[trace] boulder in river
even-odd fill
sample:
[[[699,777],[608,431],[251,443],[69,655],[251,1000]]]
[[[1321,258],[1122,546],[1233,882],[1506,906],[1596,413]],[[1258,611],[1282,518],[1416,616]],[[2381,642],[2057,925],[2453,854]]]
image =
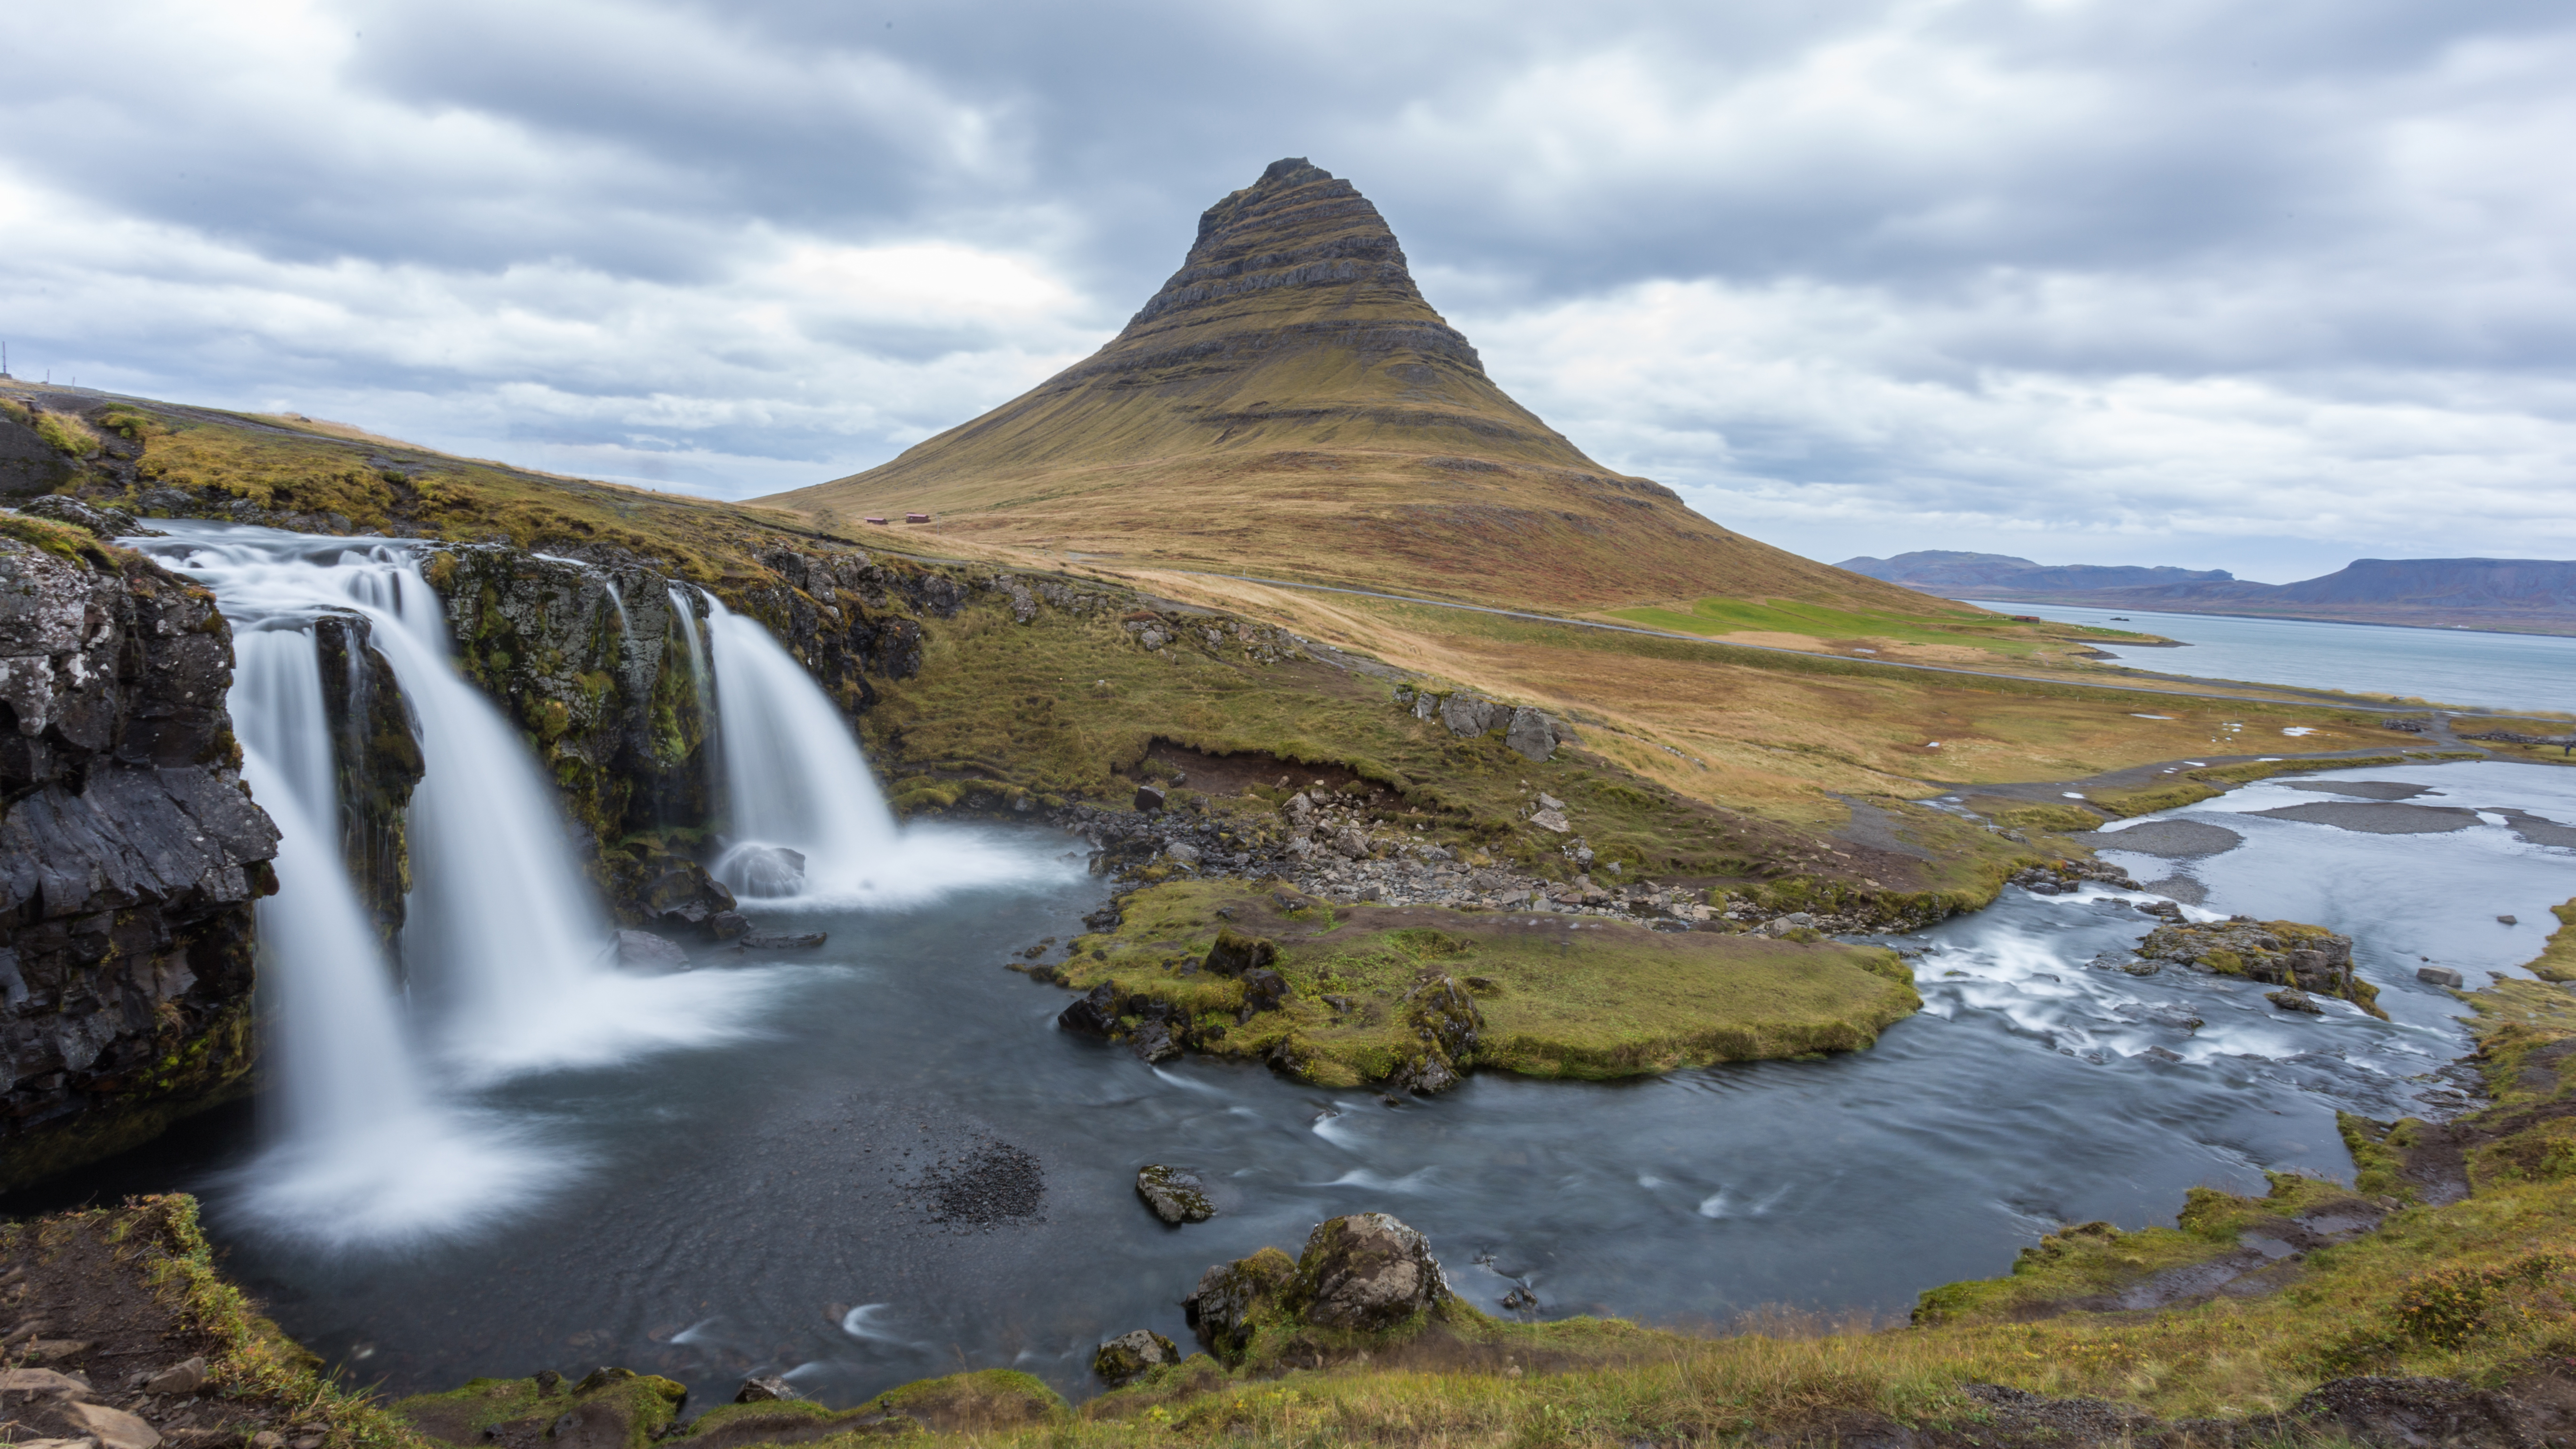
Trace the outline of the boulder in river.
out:
[[[1170,1339],[1148,1329],[1138,1329],[1099,1344],[1092,1365],[1094,1373],[1110,1388],[1120,1387],[1142,1376],[1155,1367],[1179,1363],[1182,1355]]]
[[[1152,1019],[1141,1024],[1129,1042],[1130,1049],[1140,1059],[1150,1064],[1174,1058],[1182,1054],[1182,1048],[1173,1038],[1167,1023]]]
[[[2309,1014],[2322,1015],[2322,1010],[2313,999],[2292,986],[2267,993],[2266,999],[2282,1010]]]
[[[1059,1028],[1074,1033],[1102,1037],[1110,1036],[1117,1030],[1118,996],[1114,986],[1104,982],[1060,1012],[1057,1022]]]
[[[740,851],[729,864],[743,884],[742,894],[757,898],[776,898],[797,895],[805,886],[807,858],[800,852],[781,846],[750,846]]]
[[[2464,986],[2465,980],[2461,972],[2453,968],[2434,966],[2421,966],[2416,973],[2419,980],[2429,984],[2456,989]]]
[[[2152,931],[2136,949],[2142,958],[2178,962],[2200,970],[2343,999],[2384,1020],[2387,1015],[2375,1005],[2377,989],[2354,972],[2351,938],[2317,926],[2288,921],[2258,921],[2239,916],[2222,922],[2165,924]]]
[[[819,948],[826,943],[828,936],[825,932],[769,933],[756,928],[741,937],[735,946],[742,950],[790,950]]]
[[[1155,1164],[1139,1169],[1136,1180],[1136,1192],[1165,1224],[1176,1225],[1205,1221],[1213,1215],[1213,1208],[1206,1194],[1203,1180],[1186,1170]]]

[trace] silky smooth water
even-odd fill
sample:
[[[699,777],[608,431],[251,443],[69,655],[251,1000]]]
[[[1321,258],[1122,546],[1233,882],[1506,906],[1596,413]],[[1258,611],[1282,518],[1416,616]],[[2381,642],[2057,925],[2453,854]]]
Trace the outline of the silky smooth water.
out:
[[[2349,1175],[2334,1111],[2389,1118],[2419,1109],[2465,1044],[2454,998],[2413,979],[2421,954],[2482,976],[2530,958],[2576,854],[2489,823],[2440,835],[2380,836],[2229,811],[2243,845],[2185,866],[2211,890],[2213,911],[2322,921],[2349,932],[2393,1022],[2329,1001],[2321,1018],[2278,1012],[2255,984],[2171,970],[2144,979],[2089,964],[2125,952],[2154,922],[2103,889],[2049,899],[2011,890],[1991,909],[1907,939],[1928,1006],[1865,1052],[1601,1085],[1479,1075],[1443,1098],[1401,1100],[1300,1086],[1259,1067],[1189,1059],[1157,1067],[1052,1026],[1069,995],[1000,968],[1007,952],[1043,936],[1069,937],[1102,888],[1081,872],[1079,844],[1042,830],[959,830],[1027,860],[1035,879],[899,909],[802,911],[833,940],[770,997],[753,1037],[633,1065],[523,1078],[485,1101],[512,1120],[543,1123],[588,1164],[578,1185],[470,1241],[343,1257],[325,1271],[252,1231],[227,1234],[230,1260],[305,1343],[399,1390],[610,1362],[670,1374],[719,1403],[746,1372],[787,1372],[807,1392],[839,1404],[920,1374],[1016,1363],[1077,1391],[1098,1340],[1140,1326],[1187,1338],[1178,1304],[1204,1268],[1269,1243],[1293,1249],[1322,1217],[1382,1208],[1428,1232],[1460,1290],[1490,1310],[1525,1282],[1550,1315],[1587,1311],[1699,1324],[1770,1304],[1895,1316],[1928,1286],[2005,1271],[2015,1250],[2065,1220],[2167,1223],[2195,1184],[2259,1193],[2263,1168]],[[2576,825],[2576,771],[2481,763],[2325,777],[2433,781],[2454,802]],[[1032,1213],[977,1224],[942,1206],[939,1165],[1009,1169],[1020,1153],[1043,1186]],[[1210,1223],[1166,1229],[1135,1200],[1132,1174],[1149,1161],[1189,1166],[1208,1177],[1222,1211]],[[2246,808],[2336,798],[2258,785]],[[736,956],[712,953],[699,976],[732,980]]]
[[[2107,641],[2094,645],[2126,665],[2161,673],[2386,695],[2488,709],[2576,711],[2576,637],[2093,608],[2051,604],[1968,601],[1998,612],[2154,634],[2185,642],[2189,648],[2127,646]]]

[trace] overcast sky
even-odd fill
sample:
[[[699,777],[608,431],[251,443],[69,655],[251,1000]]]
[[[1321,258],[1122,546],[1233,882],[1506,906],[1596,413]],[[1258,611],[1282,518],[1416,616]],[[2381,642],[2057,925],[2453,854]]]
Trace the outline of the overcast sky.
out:
[[[2284,582],[2363,556],[2576,555],[2576,12],[2559,0],[1828,1],[1546,4],[763,3],[136,3],[13,10],[0,124],[0,326],[15,374],[229,407],[293,409],[476,455],[735,497],[855,472],[1013,395],[1105,341],[1182,257],[1201,209],[1289,154],[1349,178],[1388,215],[1430,300],[1478,345],[1494,378],[1607,465],[1667,481],[1710,518],[1820,559],[1954,547],[2066,562],[2176,563]]]

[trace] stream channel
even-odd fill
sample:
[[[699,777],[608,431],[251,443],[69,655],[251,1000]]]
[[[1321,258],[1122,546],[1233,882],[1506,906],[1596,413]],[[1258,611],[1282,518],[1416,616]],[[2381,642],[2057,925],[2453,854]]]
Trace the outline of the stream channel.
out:
[[[2192,915],[2306,919],[2348,932],[2392,1022],[2328,1000],[2319,1018],[2274,1010],[2258,985],[2171,969],[2140,978],[2115,968],[2154,922],[2108,889],[2048,898],[2010,888],[1991,909],[1904,939],[1928,1005],[1864,1052],[1589,1085],[1480,1074],[1435,1100],[1308,1088],[1258,1067],[1187,1058],[1159,1067],[1053,1026],[1070,995],[1001,967],[1040,937],[1070,938],[1106,893],[1079,840],[1034,826],[892,826],[857,842],[912,888],[745,904],[763,929],[828,931],[822,950],[768,957],[703,947],[696,969],[645,992],[591,981],[629,1019],[602,1040],[561,997],[529,997],[506,1072],[484,1054],[419,1051],[416,1116],[356,1121],[344,1103],[319,1137],[277,1089],[56,1189],[57,1195],[184,1189],[201,1193],[226,1266],[301,1343],[395,1394],[449,1388],[471,1377],[621,1365],[685,1381],[697,1408],[726,1401],[745,1374],[783,1372],[810,1397],[845,1405],[901,1381],[973,1367],[1020,1366],[1080,1395],[1096,1343],[1141,1326],[1189,1341],[1179,1303],[1205,1267],[1272,1244],[1294,1251],[1321,1218],[1384,1209],[1427,1233],[1459,1291],[1490,1311],[1525,1284],[1547,1317],[1587,1312],[1706,1327],[1773,1304],[1848,1318],[1900,1319],[1923,1288],[2007,1270],[2015,1250],[2064,1222],[2169,1223],[2195,1184],[2260,1194],[2265,1168],[2350,1177],[2335,1110],[2382,1118],[2458,1107],[2459,1002],[2414,977],[2424,957],[2484,981],[2536,955],[2576,869],[2576,769],[2473,763],[2348,771],[2263,784],[2121,829],[2194,822],[2108,856],[2142,880],[2180,872],[2207,893]],[[1139,1165],[1192,1167],[1211,1184],[1219,1215],[1180,1230],[1157,1223],[1131,1190]],[[279,1181],[310,1184],[316,1164],[281,1152],[378,1165],[372,1187],[324,1178],[321,1198],[280,1200]],[[316,1212],[331,1192],[402,1201]],[[537,1048],[550,1031],[581,1043],[549,1064]]]

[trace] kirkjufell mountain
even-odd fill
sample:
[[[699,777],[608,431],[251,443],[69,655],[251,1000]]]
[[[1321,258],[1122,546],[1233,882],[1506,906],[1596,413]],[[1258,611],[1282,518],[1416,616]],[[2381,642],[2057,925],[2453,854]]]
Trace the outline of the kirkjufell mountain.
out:
[[[1850,600],[1919,611],[1921,597],[1805,560],[1735,534],[1692,512],[1665,486],[1605,469],[1492,381],[1472,344],[1426,302],[1384,217],[1349,182],[1293,157],[1205,211],[1183,265],[1100,351],[1010,401],[871,470],[764,501],[856,517],[930,511],[945,534],[1116,558],[1451,593],[1466,570],[1478,598],[1592,605],[1717,594]]]

